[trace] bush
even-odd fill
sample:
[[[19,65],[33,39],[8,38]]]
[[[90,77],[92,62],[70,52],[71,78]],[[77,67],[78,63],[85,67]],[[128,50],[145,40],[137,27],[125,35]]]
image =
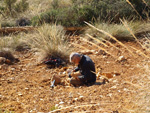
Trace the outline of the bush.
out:
[[[57,23],[67,27],[70,26],[82,26],[84,25],[84,21],[88,21],[92,20],[94,11],[92,8],[93,7],[88,6],[78,7],[72,6],[74,7],[59,9],[53,9],[44,13],[41,14],[41,15],[33,17],[31,21],[32,21],[32,25],[40,25],[44,23],[53,23],[57,22]]]
[[[146,14],[147,13],[149,13],[150,16],[150,12],[148,11],[150,11],[150,7],[147,5],[150,3],[149,0],[143,0],[148,4],[146,4],[141,0],[129,0],[133,5],[134,7],[141,16],[143,19],[147,17]]]
[[[39,15],[32,18],[32,24],[35,25],[40,25],[44,23],[52,23],[56,22],[64,26],[81,26],[85,25],[84,22],[84,21],[88,21],[88,22],[92,21],[93,22],[98,19],[105,21],[115,22],[116,23],[120,23],[120,18],[133,19],[139,19],[138,15],[136,13],[132,7],[124,0],[84,0],[76,0],[78,1],[72,0],[72,6],[68,7],[61,7],[59,2],[57,0],[53,0],[52,4],[53,8]],[[143,4],[142,7],[143,8],[144,8]],[[138,7],[138,4],[137,5]]]
[[[15,11],[17,12],[21,12],[19,13],[24,12],[28,9],[29,5],[27,1],[28,0],[21,0],[20,2],[15,5]]]
[[[56,20],[56,15],[58,14],[59,10],[54,10],[53,8],[53,10],[45,12],[40,15],[33,17],[31,20],[33,26],[40,25],[44,23],[54,23]]]

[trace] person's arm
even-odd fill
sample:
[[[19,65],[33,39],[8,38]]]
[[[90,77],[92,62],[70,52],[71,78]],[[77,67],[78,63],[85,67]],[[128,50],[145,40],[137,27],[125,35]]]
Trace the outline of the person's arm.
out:
[[[77,72],[70,73],[72,74],[70,75],[76,79],[78,79],[78,76],[82,75],[81,74],[79,71]]]
[[[77,67],[72,71],[75,72],[79,71],[79,67]]]

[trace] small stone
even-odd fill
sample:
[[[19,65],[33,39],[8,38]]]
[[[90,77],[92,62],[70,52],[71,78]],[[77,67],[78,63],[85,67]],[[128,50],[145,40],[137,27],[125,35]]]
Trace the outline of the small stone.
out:
[[[80,52],[83,54],[91,54],[95,53],[95,50],[87,50],[85,51],[85,50]]]
[[[80,96],[79,99],[82,100],[83,100],[84,96]]]
[[[112,94],[110,93],[106,96],[112,97]]]
[[[116,89],[118,87],[116,86],[112,86],[111,89]]]
[[[97,54],[102,55],[106,55],[107,53],[103,50],[100,49],[97,53]]]
[[[116,60],[120,62],[126,61],[126,58],[124,56],[121,56]]]
[[[16,68],[11,68],[12,71],[16,70],[14,69]]]
[[[22,96],[22,94],[20,93],[17,94],[20,96]]]
[[[42,97],[40,100],[43,101]]]
[[[23,67],[22,71],[26,71],[28,69],[24,69]]]
[[[113,83],[116,83],[117,81],[118,80],[113,80]]]
[[[129,89],[125,88],[124,87],[124,91],[127,91]]]
[[[57,104],[56,103],[55,108],[58,108],[59,106],[59,104]]]
[[[5,63],[6,59],[7,58],[1,57],[0,58],[0,64],[1,64]]]
[[[65,103],[61,101],[59,104],[63,104]]]
[[[79,98],[74,98],[74,101],[77,101],[78,99]]]
[[[29,88],[25,88],[25,90],[29,90]]]
[[[102,97],[104,96],[100,95],[101,98],[104,98]]]

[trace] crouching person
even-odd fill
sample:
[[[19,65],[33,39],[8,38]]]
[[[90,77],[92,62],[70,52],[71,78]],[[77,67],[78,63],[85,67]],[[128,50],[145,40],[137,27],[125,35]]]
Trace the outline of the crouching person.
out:
[[[70,62],[74,63],[74,64],[78,66],[70,73],[69,74],[70,79],[71,77],[70,84],[71,84],[75,86],[88,85],[93,85],[96,81],[95,66],[93,62],[90,57],[86,56],[87,55],[82,55],[78,53],[74,53],[70,54]]]

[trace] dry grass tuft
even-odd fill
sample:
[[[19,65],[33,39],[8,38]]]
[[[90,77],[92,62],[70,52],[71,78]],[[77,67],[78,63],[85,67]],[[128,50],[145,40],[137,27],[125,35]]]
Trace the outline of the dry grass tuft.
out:
[[[126,41],[131,40],[131,41],[135,40],[135,39],[128,29],[122,24],[106,23],[98,22],[94,24],[95,27],[104,31],[108,33],[114,37],[118,40],[122,40]],[[130,22],[126,21],[128,24],[128,25],[132,31],[134,35],[138,38],[140,38],[140,36],[148,32],[150,32],[150,24],[149,22],[133,21],[135,22],[131,21]],[[89,28],[85,31],[85,34],[87,34],[87,33],[101,40],[106,39],[106,40],[110,40],[111,39],[110,36],[106,35],[103,33],[99,32],[95,29],[91,27]]]
[[[22,38],[21,34],[18,35],[4,36],[0,38],[0,50],[6,49],[12,52],[13,52],[19,48],[17,47],[21,47],[21,45],[23,49],[24,47],[22,46],[27,46],[23,44],[23,36]]]
[[[53,57],[58,57],[63,59],[64,60],[68,59],[69,53],[70,55],[70,50],[71,50],[68,45],[67,39],[67,35],[66,37],[64,29],[62,26],[52,25],[51,25],[46,24],[37,29],[37,30],[38,31],[33,34],[26,35],[26,40],[27,38],[26,43],[27,43],[31,46],[32,50],[33,50],[39,53],[40,57],[41,60],[46,58]]]

